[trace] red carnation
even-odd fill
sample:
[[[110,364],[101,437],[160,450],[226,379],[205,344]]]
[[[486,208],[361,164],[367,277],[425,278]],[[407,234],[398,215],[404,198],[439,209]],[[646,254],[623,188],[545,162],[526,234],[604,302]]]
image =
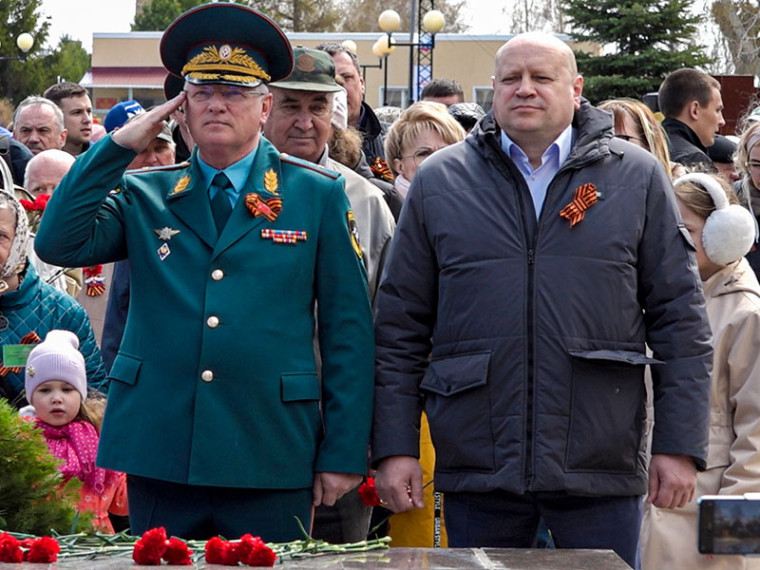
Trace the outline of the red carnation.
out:
[[[226,561],[227,551],[230,543],[224,541],[218,537],[214,537],[207,541],[205,548],[205,561],[210,564],[224,565]]]
[[[34,542],[34,538],[26,538],[19,541],[19,546],[21,547],[23,555],[23,561],[28,561],[29,554],[31,547]]]
[[[49,563],[56,562],[57,558],[57,555],[60,551],[59,543],[54,538],[43,536],[33,541],[30,547],[27,560],[31,563]]]
[[[167,537],[165,529],[162,527],[147,530],[135,544],[133,552],[133,559],[137,564],[146,565],[161,565],[161,559],[167,548]]]
[[[259,537],[252,537],[247,543],[250,548],[248,550],[245,557],[240,556],[241,562],[250,566],[269,567],[273,567],[277,557],[273,550],[268,547]]]
[[[10,534],[0,533],[0,562],[13,563],[21,563],[23,560],[23,556],[20,544],[18,540]]]
[[[381,505],[375,484],[375,481],[373,477],[368,477],[365,482],[360,485],[358,491],[361,498],[364,504],[371,507],[376,507]]]
[[[161,565],[161,555],[157,554],[155,550],[145,543],[137,541],[134,546],[132,557],[136,564],[149,566],[154,565]]]
[[[172,537],[168,542],[166,550],[163,555],[163,559],[170,565],[192,565],[191,557],[191,552],[186,543],[177,538]]]
[[[237,543],[227,542],[226,547],[225,556],[223,564],[229,566],[237,566],[240,561],[241,543]]]

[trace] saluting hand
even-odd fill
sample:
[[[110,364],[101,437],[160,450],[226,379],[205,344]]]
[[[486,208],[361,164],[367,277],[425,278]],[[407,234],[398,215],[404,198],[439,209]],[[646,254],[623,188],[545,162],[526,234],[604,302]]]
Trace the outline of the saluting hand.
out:
[[[161,105],[134,117],[112,134],[114,142],[121,146],[131,149],[138,153],[147,148],[162,130],[162,123],[179,107],[184,103],[186,96],[184,91],[177,96]]]

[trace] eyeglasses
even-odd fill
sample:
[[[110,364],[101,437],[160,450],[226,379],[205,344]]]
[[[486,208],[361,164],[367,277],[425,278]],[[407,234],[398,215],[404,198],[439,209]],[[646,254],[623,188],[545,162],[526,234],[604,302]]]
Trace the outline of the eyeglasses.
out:
[[[230,86],[221,88],[217,88],[202,86],[191,92],[186,90],[187,96],[190,100],[196,103],[207,103],[213,98],[215,94],[219,94],[224,102],[228,104],[238,104],[252,97],[266,95],[266,93]]]
[[[629,142],[633,141],[637,141],[641,143],[646,143],[639,137],[622,134],[615,134],[614,137]]]
[[[401,157],[403,159],[412,159],[417,166],[418,166],[428,158],[439,149],[422,148],[410,155],[406,155]]]

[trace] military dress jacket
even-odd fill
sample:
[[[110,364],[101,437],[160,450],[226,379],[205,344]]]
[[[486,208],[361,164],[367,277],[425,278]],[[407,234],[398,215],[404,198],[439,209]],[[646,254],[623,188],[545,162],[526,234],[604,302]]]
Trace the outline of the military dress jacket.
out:
[[[106,138],[77,160],[49,203],[35,246],[41,259],[67,266],[84,266],[129,258],[131,269],[130,309],[121,346],[112,367],[108,407],[101,437],[98,465],[130,474],[187,484],[255,488],[309,488],[315,472],[365,473],[372,403],[373,333],[366,278],[348,228],[349,208],[340,176],[281,154],[262,138],[248,180],[219,238],[196,155],[181,165],[123,174],[135,153]],[[319,321],[319,343],[322,357],[321,384],[317,377],[314,352],[315,316]],[[251,211],[245,207],[246,197],[258,203]]]

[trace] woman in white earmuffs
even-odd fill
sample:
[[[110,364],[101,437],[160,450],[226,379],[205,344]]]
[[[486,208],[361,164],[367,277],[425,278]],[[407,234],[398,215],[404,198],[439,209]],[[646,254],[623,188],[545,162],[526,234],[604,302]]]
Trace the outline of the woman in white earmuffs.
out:
[[[742,206],[728,184],[717,176],[693,172],[676,179],[673,184],[684,223],[696,246],[696,258],[703,287],[709,321],[713,332],[713,360],[709,440],[707,470],[698,474],[695,498],[683,508],[659,509],[647,504],[642,529],[642,569],[760,568],[760,559],[731,555],[700,555],[697,546],[697,500],[700,496],[717,494],[734,495],[760,491],[760,284],[744,256],[754,243],[755,229],[752,215]]]

